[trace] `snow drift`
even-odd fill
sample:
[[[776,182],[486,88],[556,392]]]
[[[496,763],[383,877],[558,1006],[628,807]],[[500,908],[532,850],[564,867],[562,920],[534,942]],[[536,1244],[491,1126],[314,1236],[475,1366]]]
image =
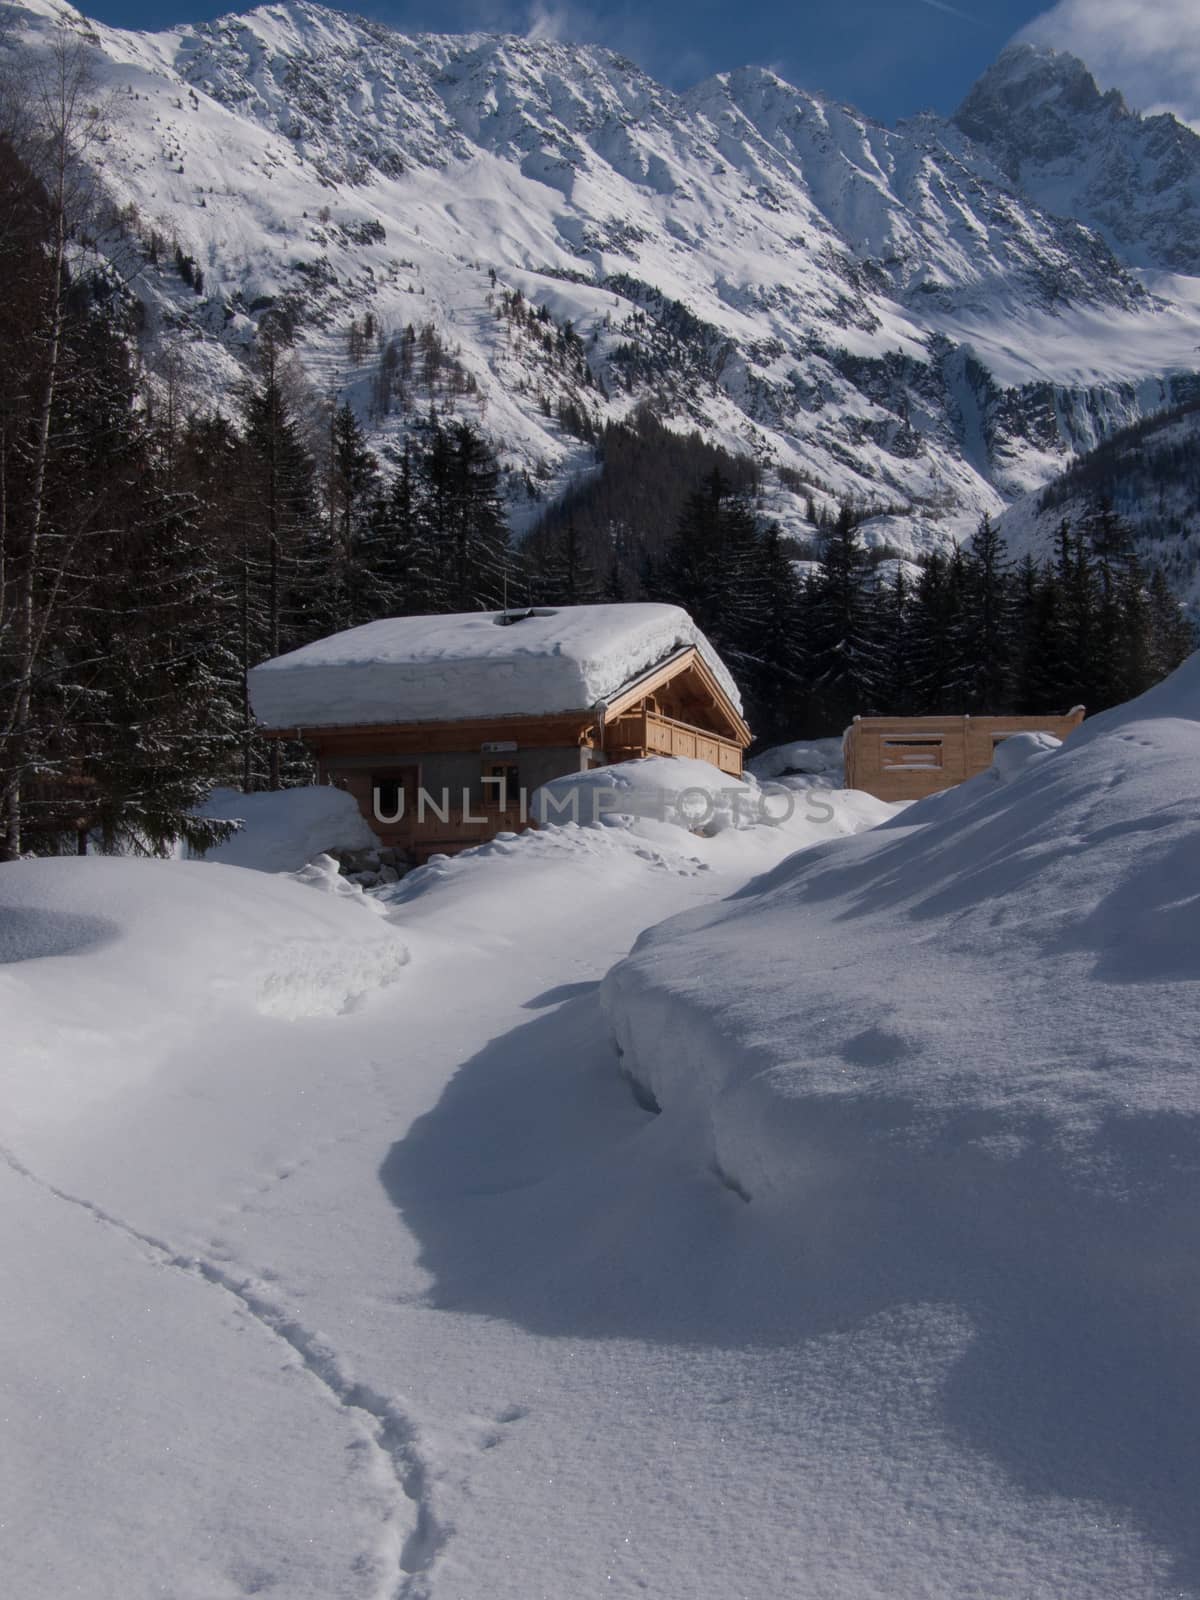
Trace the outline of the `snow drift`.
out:
[[[327,851],[373,849],[379,841],[361,814],[353,797],[344,791],[325,784],[246,795],[231,789],[215,789],[204,805],[202,814],[213,819],[237,821],[241,826],[229,839],[205,852],[205,861],[269,872],[296,872]]]
[[[792,808],[777,801],[773,815],[769,797],[757,786],[722,773],[710,763],[686,758],[650,757],[567,775],[545,784],[531,796],[530,815],[540,824],[599,822],[611,816],[637,817],[664,822],[691,831],[718,832],[727,827],[747,827],[770,822]]]
[[[1065,1168],[1082,1170],[1110,1152],[1115,1130],[1162,1116],[1200,1112],[1190,1037],[1200,1018],[1200,826],[1200,657],[1193,657],[1166,685],[1089,725],[1066,746],[1033,736],[1009,740],[996,767],[968,784],[910,808],[876,831],[792,858],[732,902],[661,925],[607,979],[608,1008],[627,1064],[665,1104],[691,1105],[711,1123],[714,1159],[755,1197],[780,1200],[812,1184],[822,1168],[820,1128],[837,1129],[858,1163],[906,1160],[947,1140],[960,1152],[977,1146],[981,1163],[1037,1147],[1055,1150]]]
[[[75,1120],[84,1104],[105,1098],[159,1069],[174,1045],[232,1018],[263,1016],[286,1020],[339,1015],[397,979],[407,960],[407,949],[376,905],[330,871],[342,894],[318,894],[302,880],[198,863],[99,858],[58,858],[10,864],[0,876],[0,999],[8,1069],[0,1078],[0,1114],[9,1128],[26,1117]],[[329,875],[315,874],[317,888],[330,887]]]
[[[1159,1571],[1082,1583],[1085,1593],[1195,1593],[1200,1575],[1194,1496],[1200,1477],[1200,1083],[1196,1069],[1200,983],[1200,655],[1142,700],[1101,717],[1059,748],[1015,739],[1002,768],[912,807],[875,831],[796,855],[725,903],[685,913],[648,932],[604,982],[603,1002],[628,1075],[662,1111],[663,1137],[724,1182],[753,1232],[787,1243],[794,1277],[777,1288],[796,1323],[858,1329],[870,1315],[903,1308],[963,1337],[956,1363],[938,1381],[937,1426],[1002,1467],[1025,1492],[1095,1505],[1171,1554]],[[1064,1569],[1042,1581],[1029,1573],[978,1593],[1064,1593],[1081,1580]],[[972,1593],[933,1556],[927,1593]]]

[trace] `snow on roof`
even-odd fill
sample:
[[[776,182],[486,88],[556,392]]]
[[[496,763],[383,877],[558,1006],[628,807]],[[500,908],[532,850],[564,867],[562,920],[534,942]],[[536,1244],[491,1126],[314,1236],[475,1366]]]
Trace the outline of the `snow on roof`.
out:
[[[630,603],[383,619],[336,634],[254,667],[248,675],[252,706],[259,723],[272,728],[329,726],[546,714],[594,707],[681,648],[695,645],[739,712],[742,704],[732,678],[711,644],[683,609],[666,604]]]

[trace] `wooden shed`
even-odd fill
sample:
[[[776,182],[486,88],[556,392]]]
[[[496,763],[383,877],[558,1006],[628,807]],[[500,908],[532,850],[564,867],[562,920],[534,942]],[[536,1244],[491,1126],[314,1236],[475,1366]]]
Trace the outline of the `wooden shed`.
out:
[[[1084,708],[1078,707],[1064,715],[975,717],[963,716],[902,718],[856,717],[844,737],[846,787],[862,790],[888,802],[918,799],[955,785],[991,767],[998,744],[1014,734],[1029,732],[1046,733],[1062,741],[1084,721]]]
[[[324,639],[251,670],[250,691],[255,715],[267,736],[301,740],[316,756],[320,779],[350,791],[381,841],[420,861],[436,852],[450,853],[532,825],[529,802],[534,790],[551,780],[595,766],[655,755],[697,758],[737,778],[752,735],[742,716],[737,690],[719,656],[684,611],[672,606],[623,604],[388,619]]]

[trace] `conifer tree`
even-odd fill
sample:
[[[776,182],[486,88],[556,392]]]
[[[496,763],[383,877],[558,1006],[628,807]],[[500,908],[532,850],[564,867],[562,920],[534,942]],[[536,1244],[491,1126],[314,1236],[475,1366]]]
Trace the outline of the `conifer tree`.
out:
[[[323,607],[330,631],[337,631],[380,616],[371,570],[372,552],[367,548],[372,529],[372,513],[379,496],[379,466],[375,454],[367,447],[365,436],[348,402],[331,410],[325,482],[325,517],[328,555],[327,586]]]
[[[962,634],[959,610],[961,591],[961,558],[956,565],[935,551],[922,561],[920,575],[915,586],[910,612],[911,638],[911,700],[918,714],[944,714],[955,709],[956,697],[961,690],[963,677],[961,660]]]
[[[964,679],[963,710],[969,713],[995,715],[1011,708],[1014,665],[1013,599],[1006,543],[985,513],[964,555],[963,582],[963,625]]]
[[[526,550],[532,592],[537,603],[549,605],[580,605],[597,603],[601,597],[601,590],[592,567],[586,556],[577,527],[571,519],[563,525],[542,537],[534,550]]]
[[[1171,592],[1162,568],[1156,566],[1151,575],[1148,596],[1153,647],[1151,670],[1155,682],[1176,669],[1197,647],[1196,629],[1188,619],[1181,605]]]
[[[412,446],[407,441],[387,492],[378,496],[372,509],[366,539],[367,558],[377,616],[429,614],[447,610],[447,581],[427,522],[420,511],[420,487]]]
[[[880,679],[881,683],[880,698],[882,713],[889,715],[910,715],[914,706],[913,675],[912,602],[911,585],[902,563],[897,565],[893,582],[882,586],[878,593],[879,617]]]
[[[813,666],[812,692],[815,714],[823,731],[833,733],[847,725],[855,714],[869,714],[875,707],[880,688],[880,653],[874,601],[873,577],[869,557],[859,538],[855,518],[849,507],[843,506],[823,545],[820,570],[812,581],[806,607],[809,651]]]
[[[88,163],[104,131],[92,105],[93,84],[86,43],[63,23],[52,37],[44,60],[4,82],[4,131],[0,143],[0,266],[5,290],[0,298],[0,765],[0,851],[14,859],[25,850],[26,801],[33,787],[55,770],[47,761],[53,728],[38,711],[41,682],[54,682],[56,667],[47,654],[60,629],[80,542],[91,536],[92,508],[85,494],[74,504],[68,494],[78,445],[79,406],[90,382],[79,344],[85,333],[87,275],[72,254],[72,243],[83,238],[94,201]],[[56,507],[58,489],[68,491]]]
[[[1136,554],[1130,549],[1121,564],[1117,583],[1122,622],[1116,686],[1117,698],[1121,701],[1136,698],[1155,682],[1155,643],[1146,574]]]
[[[80,664],[72,669],[78,693],[77,760],[90,787],[90,819],[106,849],[165,854],[181,839],[196,849],[207,848],[230,830],[196,815],[196,807],[225,767],[238,741],[237,662],[214,623],[222,605],[217,563],[198,535],[191,498],[164,490],[151,501],[152,478],[146,477],[134,505],[126,503],[105,564],[91,579],[93,604],[73,643]]]
[[[655,588],[661,597],[681,606],[713,641],[721,634],[721,620],[729,594],[729,580],[725,564],[723,509],[731,490],[728,483],[715,468],[687,499],[656,574]]]
[[[468,422],[458,421],[445,428],[437,417],[431,418],[430,441],[422,462],[419,514],[446,578],[446,601],[455,612],[503,607],[516,566],[499,494],[499,471],[494,452],[479,431]]]
[[[309,618],[318,589],[319,566],[314,557],[315,502],[313,462],[300,426],[295,378],[286,360],[286,339],[269,323],[260,330],[257,345],[258,377],[243,386],[242,485],[244,495],[241,515],[239,663],[243,671],[322,631]],[[243,709],[243,786],[248,792],[256,782],[254,725],[247,699]],[[280,786],[284,756],[279,740],[271,740],[267,764],[270,788]]]
[[[810,714],[807,683],[809,668],[802,618],[802,593],[794,568],[785,551],[779,527],[771,523],[759,540],[757,554],[761,609],[750,619],[743,645],[738,681],[743,690],[747,719],[760,742],[775,742],[792,736]]]

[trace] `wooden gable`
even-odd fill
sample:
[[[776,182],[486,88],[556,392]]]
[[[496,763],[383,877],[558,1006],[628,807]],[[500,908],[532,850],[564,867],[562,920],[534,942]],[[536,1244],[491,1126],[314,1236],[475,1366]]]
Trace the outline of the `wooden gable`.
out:
[[[602,748],[609,761],[621,761],[655,754],[703,760],[729,775],[741,777],[744,751],[753,736],[714,673],[695,647],[686,648],[629,684],[605,706],[599,735]]]
[[[744,750],[752,742],[751,732],[713,671],[695,646],[688,646],[628,684],[604,709],[605,725],[646,704],[660,714],[732,741]]]

